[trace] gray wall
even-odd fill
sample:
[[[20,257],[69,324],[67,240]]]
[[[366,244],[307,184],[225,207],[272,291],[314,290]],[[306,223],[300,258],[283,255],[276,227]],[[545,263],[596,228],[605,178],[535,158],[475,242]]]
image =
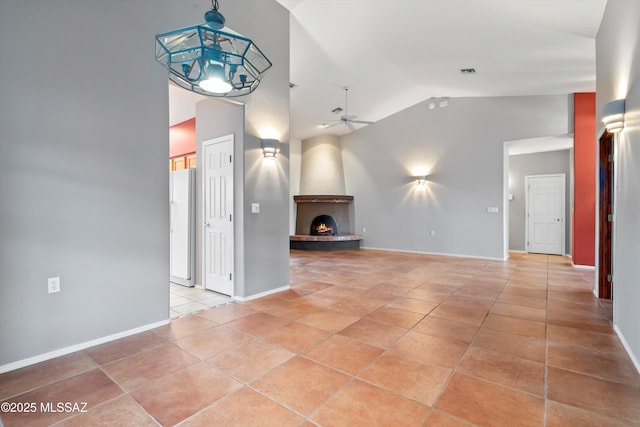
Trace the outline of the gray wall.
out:
[[[168,96],[166,71],[153,60],[153,36],[162,27],[171,25],[171,8],[142,1],[112,2],[59,1],[0,1],[0,122],[0,272],[0,365],[167,319],[169,310],[168,274]],[[61,277],[61,293],[47,295],[47,277]]]
[[[429,110],[426,103],[421,103],[342,138],[344,168],[347,193],[355,196],[356,233],[363,233],[365,247],[471,256],[503,259],[504,255],[503,183],[504,141],[569,133],[569,95],[557,96],[472,98],[451,98],[448,107]],[[417,188],[412,177],[420,167],[429,170],[429,180],[425,188]],[[500,213],[487,213],[487,207],[500,207]]]
[[[598,120],[602,117],[601,113],[603,104],[614,99],[626,98],[625,130],[619,135],[616,145],[616,187],[614,211],[614,285],[613,289],[614,323],[637,367],[640,371],[640,312],[637,308],[640,304],[640,254],[640,144],[640,2],[633,0],[608,1],[596,41],[597,99]]]
[[[154,60],[154,34],[204,21],[201,15],[212,6],[208,0],[98,1],[53,0],[49,1],[0,1],[0,130],[0,273],[0,368],[33,357],[168,320],[169,309],[168,270],[168,108],[167,71]],[[254,127],[272,111],[278,112],[268,125],[280,130],[284,142],[288,137],[288,12],[274,1],[238,0],[224,3],[221,9],[234,29],[249,36],[267,36],[259,45],[276,65],[264,83],[263,99],[247,102],[247,114],[254,118],[246,124],[246,135],[255,135]],[[245,269],[246,282],[261,276],[253,291],[287,283],[288,254],[282,241],[269,246],[261,236],[268,225],[287,236],[288,211],[285,202],[278,212],[268,214],[279,218],[268,224],[245,223],[245,229],[258,229],[259,236],[244,242],[255,246],[244,254],[253,265]],[[47,277],[61,276],[61,293],[47,295]],[[244,183],[256,187],[247,194],[252,198],[263,189],[254,182],[260,175],[247,173]],[[245,160],[247,168],[257,164],[254,137]],[[288,200],[288,175],[282,171],[277,186]],[[256,25],[265,16],[276,23],[267,27]],[[266,258],[256,261],[257,255],[271,251]],[[258,272],[266,263],[275,267]],[[283,168],[287,170],[285,149]]]
[[[565,174],[565,181],[566,185],[565,192],[565,253],[570,255],[571,251],[571,163],[572,159],[570,150],[555,151],[516,155],[509,156],[509,193],[513,195],[513,200],[509,201],[509,250],[525,251],[526,208],[525,197],[526,199],[525,177],[531,175],[558,174]]]

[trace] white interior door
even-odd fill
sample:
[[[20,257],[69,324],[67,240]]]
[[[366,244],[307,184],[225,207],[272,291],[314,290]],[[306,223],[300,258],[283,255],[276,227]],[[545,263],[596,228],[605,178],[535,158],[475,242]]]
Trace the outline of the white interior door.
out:
[[[525,176],[526,192],[526,211],[527,219],[526,224],[527,252],[561,255],[564,253],[565,227],[565,174],[549,175]]]
[[[186,169],[170,172],[170,281],[189,286],[193,286],[193,263],[194,243],[193,226],[194,215],[193,182],[194,169]]]
[[[234,218],[233,205],[233,148],[234,142],[232,134],[224,137],[203,142],[203,202],[204,210],[203,214],[204,222],[204,274],[205,288],[217,292],[231,296],[233,295],[234,236],[233,223]]]

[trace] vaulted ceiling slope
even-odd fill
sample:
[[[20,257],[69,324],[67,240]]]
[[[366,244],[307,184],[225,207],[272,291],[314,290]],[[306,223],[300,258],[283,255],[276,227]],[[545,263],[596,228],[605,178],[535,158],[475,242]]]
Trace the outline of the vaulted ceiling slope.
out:
[[[291,12],[291,82],[298,86],[291,90],[291,137],[301,139],[327,133],[341,135],[350,132],[348,126],[320,127],[322,122],[339,119],[343,113],[331,113],[335,107],[346,108],[343,87],[349,87],[348,115],[357,115],[359,120],[376,121],[430,98],[455,97],[567,94],[575,92],[595,91],[595,39],[607,0],[276,0]],[[473,68],[477,72],[464,74],[459,70]]]

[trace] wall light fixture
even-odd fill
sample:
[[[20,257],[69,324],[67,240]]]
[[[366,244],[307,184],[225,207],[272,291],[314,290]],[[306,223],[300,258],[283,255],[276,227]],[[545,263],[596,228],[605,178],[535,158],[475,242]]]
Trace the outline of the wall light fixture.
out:
[[[419,176],[415,176],[414,178],[417,186],[424,186],[426,185],[427,177],[426,175],[423,175]]]
[[[280,151],[279,144],[280,144],[279,140],[275,139],[262,139],[262,146],[264,158],[269,159],[276,159],[278,154]]]
[[[615,133],[620,132],[624,127],[625,99],[618,99],[604,104],[603,109],[603,117],[602,121],[606,128],[608,132]]]

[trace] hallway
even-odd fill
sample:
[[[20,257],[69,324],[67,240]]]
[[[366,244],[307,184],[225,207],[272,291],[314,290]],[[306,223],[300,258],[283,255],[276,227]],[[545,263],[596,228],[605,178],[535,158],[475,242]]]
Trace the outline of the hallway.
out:
[[[104,425],[169,426],[256,425],[431,426],[628,426],[640,424],[640,377],[607,319],[611,306],[602,306],[592,294],[594,271],[573,269],[567,257],[513,254],[507,262],[368,250],[333,252],[291,251],[290,290],[244,303],[234,302],[181,317],[166,326],[1,375],[0,401],[34,403],[40,408],[41,402],[87,402],[86,413],[54,412],[0,413],[5,426],[69,426]]]

